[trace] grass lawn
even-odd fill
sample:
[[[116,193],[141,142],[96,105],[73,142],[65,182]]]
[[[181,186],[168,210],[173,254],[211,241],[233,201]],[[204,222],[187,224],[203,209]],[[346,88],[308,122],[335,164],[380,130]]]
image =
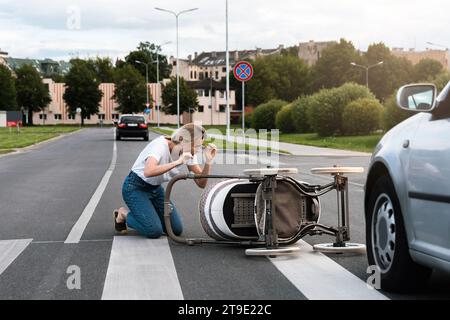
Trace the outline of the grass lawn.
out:
[[[19,133],[16,128],[0,128],[0,153],[5,153],[13,151],[14,149],[18,149],[33,145],[37,143],[45,141],[51,139],[60,135],[80,130],[78,127],[51,126],[45,126],[41,127],[27,127],[21,128]]]
[[[378,143],[385,134],[377,134],[365,136],[332,137],[325,137],[327,138],[320,137],[316,134],[280,134],[280,142],[283,142],[297,144],[311,146],[329,148],[346,150],[363,152],[372,153]]]
[[[319,147],[337,149],[362,152],[372,153],[384,134],[382,133],[365,136],[328,137],[320,137],[316,134],[286,134],[280,133],[280,142]],[[205,126],[206,130],[214,129],[220,131],[224,136],[226,133],[226,126]],[[230,128],[234,130],[242,128],[238,125],[234,125]],[[163,134],[171,134],[171,132],[158,129]],[[270,139],[270,130],[265,138]],[[257,138],[257,136],[250,135],[253,138]],[[244,145],[239,147],[243,149]],[[171,128],[176,128],[171,126]]]

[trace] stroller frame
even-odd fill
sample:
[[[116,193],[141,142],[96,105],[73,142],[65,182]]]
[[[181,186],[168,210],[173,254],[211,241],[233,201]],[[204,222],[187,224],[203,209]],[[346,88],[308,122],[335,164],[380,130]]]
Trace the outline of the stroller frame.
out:
[[[314,236],[329,235],[336,238],[332,244],[323,244],[314,246],[315,251],[327,253],[365,253],[365,245],[349,243],[350,239],[349,188],[349,179],[343,174],[361,172],[362,168],[347,168],[343,170],[337,167],[331,168],[313,169],[312,172],[318,174],[330,174],[335,178],[332,183],[324,185],[310,185],[304,184],[290,177],[279,175],[276,169],[268,169],[267,173],[259,175],[208,175],[182,174],[176,176],[168,184],[165,195],[164,212],[164,218],[168,237],[177,243],[191,246],[204,244],[221,245],[229,245],[247,247],[258,247],[258,249],[247,249],[246,254],[252,256],[275,256],[296,253],[300,248],[291,246],[306,236]],[[174,210],[170,200],[175,184],[182,181],[199,179],[230,179],[247,180],[254,183],[260,183],[263,187],[263,199],[266,203],[266,221],[265,232],[255,241],[226,241],[209,239],[180,237],[174,234],[171,223],[171,215]],[[337,192],[338,227],[327,226],[319,223],[312,223],[305,226],[293,237],[287,241],[280,241],[272,223],[272,217],[276,215],[275,200],[275,193],[278,178],[283,178],[293,182],[302,195],[309,197],[320,197],[333,191]],[[295,169],[283,169],[293,174]]]

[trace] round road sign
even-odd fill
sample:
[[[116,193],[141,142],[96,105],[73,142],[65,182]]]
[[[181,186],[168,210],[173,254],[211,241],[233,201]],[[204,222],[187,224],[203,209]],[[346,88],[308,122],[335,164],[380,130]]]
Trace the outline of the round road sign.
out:
[[[236,79],[242,82],[246,82],[250,80],[253,76],[254,72],[253,67],[250,63],[243,61],[238,63],[237,63],[235,67],[234,68],[234,75]]]

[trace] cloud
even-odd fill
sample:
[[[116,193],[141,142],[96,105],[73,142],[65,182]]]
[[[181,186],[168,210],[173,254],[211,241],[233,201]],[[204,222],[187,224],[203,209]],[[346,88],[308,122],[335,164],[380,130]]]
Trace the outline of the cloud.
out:
[[[180,16],[180,51],[182,56],[206,50],[223,50],[225,46],[225,0],[192,0],[188,2],[179,0],[56,0],[0,0],[0,47],[16,57],[68,57],[74,52],[107,54],[120,56],[136,47],[140,41],[162,42],[173,41],[172,45],[165,47],[165,54],[175,55],[175,20],[172,15],[154,10],[154,7],[161,7],[176,11],[196,7],[201,10]],[[281,44],[294,45],[301,41],[349,39],[359,48],[364,50],[370,43],[383,41],[390,46],[425,48],[427,41],[449,45],[447,32],[450,28],[450,21],[447,17],[450,3],[437,0],[397,0],[393,1],[383,0],[364,1],[354,0],[277,0],[230,0],[230,49],[272,48]],[[73,13],[71,7],[78,8],[80,13],[80,30],[69,30],[66,23]]]

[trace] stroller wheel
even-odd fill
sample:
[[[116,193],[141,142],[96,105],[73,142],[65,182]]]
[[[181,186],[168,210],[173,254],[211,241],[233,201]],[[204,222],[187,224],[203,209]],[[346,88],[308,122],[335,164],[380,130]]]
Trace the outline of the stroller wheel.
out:
[[[314,247],[314,251],[323,253],[334,254],[365,254],[367,249],[365,245],[362,244],[348,243],[345,244],[345,247],[337,247],[332,243],[328,243],[330,244],[325,244],[315,245]]]
[[[263,248],[253,249],[249,249],[245,252],[247,256],[267,256],[271,257],[287,255],[291,255],[296,253],[300,251],[300,247],[287,247],[283,248],[271,249]]]

